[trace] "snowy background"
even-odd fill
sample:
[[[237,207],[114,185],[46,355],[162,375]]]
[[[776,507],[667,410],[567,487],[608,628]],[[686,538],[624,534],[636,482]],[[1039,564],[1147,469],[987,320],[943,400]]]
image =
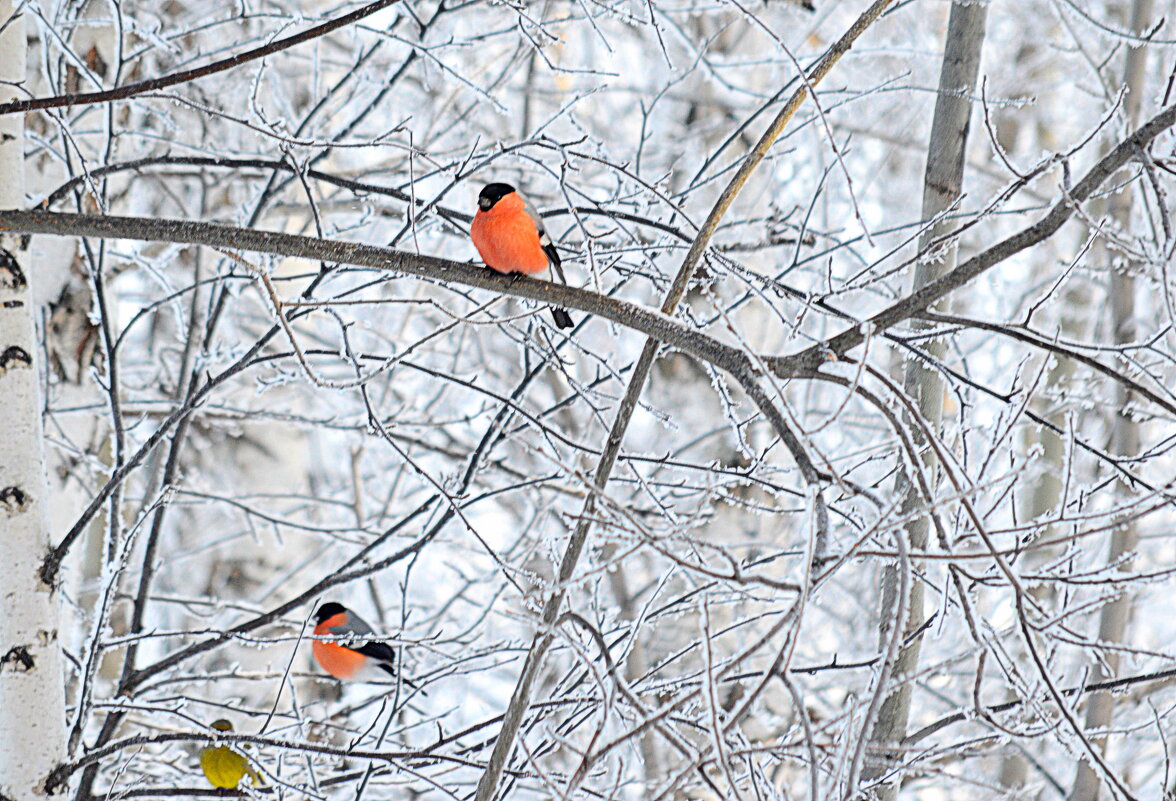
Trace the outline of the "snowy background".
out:
[[[645,337],[628,327],[572,310],[578,327],[561,336],[537,304],[449,283],[354,267],[153,242],[37,237],[35,288],[45,307],[45,419],[55,544],[120,467],[151,443],[70,548],[63,586],[72,793],[79,799],[213,795],[196,762],[212,719],[232,718],[272,798],[469,799],[482,776],[572,529],[587,521],[588,538],[501,786],[511,799],[833,799],[881,790],[914,799],[1064,799],[1091,752],[1103,798],[1162,799],[1171,786],[1172,677],[1176,346],[1171,207],[1174,137],[1165,134],[1116,175],[1055,235],[987,271],[936,308],[957,320],[903,321],[813,377],[763,380],[818,471],[829,523],[825,535],[795,459],[737,383],[715,366],[665,348],[653,368],[607,487],[584,514],[597,464]],[[25,123],[30,208],[211,222],[373,244],[466,262],[477,257],[466,232],[482,184],[512,182],[544,212],[572,284],[658,308],[709,210],[767,124],[866,4],[819,0],[813,12],[787,2],[471,2],[414,0],[236,69],[122,100],[29,113]],[[920,250],[924,173],[950,2],[900,1],[870,28],[805,103],[727,213],[676,317],[758,358],[794,353],[849,328],[911,293],[914,268],[945,256]],[[955,221],[960,263],[1037,222],[1108,151],[1172,101],[1173,3],[1030,0],[990,7]],[[27,4],[32,96],[112,88],[224,59],[355,10],[308,0],[238,3],[44,0]],[[387,635],[422,694],[398,684],[342,686],[313,665],[307,636],[320,600],[346,602]],[[912,421],[899,387],[926,371],[942,379],[943,419]],[[881,770],[880,701],[904,705],[909,736]],[[915,615],[897,644],[921,644],[913,670],[893,670],[894,619]],[[269,273],[306,363],[297,357],[255,268]],[[908,505],[900,476],[919,472],[931,495]],[[907,587],[901,609],[882,596],[888,570]],[[1094,698],[1114,698],[1110,724],[1089,717]],[[1127,679],[1112,696],[1081,689],[1109,677]],[[1143,57],[1142,79],[1125,70],[1129,53]],[[903,440],[933,456],[916,466]],[[925,546],[910,530],[931,523]]]

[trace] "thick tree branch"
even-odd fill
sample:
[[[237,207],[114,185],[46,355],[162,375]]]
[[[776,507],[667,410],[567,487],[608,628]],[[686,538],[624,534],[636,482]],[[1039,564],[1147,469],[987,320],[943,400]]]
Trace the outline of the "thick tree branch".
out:
[[[362,244],[198,222],[34,211],[0,210],[0,232],[79,236],[199,245],[367,267],[468,286],[582,311],[609,319],[728,371],[757,372],[749,358],[738,349],[679,323],[659,311],[587,290],[521,276],[507,276],[465,263]]]

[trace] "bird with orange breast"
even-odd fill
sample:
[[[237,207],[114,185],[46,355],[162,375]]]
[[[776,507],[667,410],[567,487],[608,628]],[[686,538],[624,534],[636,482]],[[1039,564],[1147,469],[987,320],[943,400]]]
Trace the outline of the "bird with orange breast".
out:
[[[316,613],[315,638],[312,642],[312,653],[317,663],[331,676],[346,681],[375,681],[397,676],[395,651],[387,643],[374,640],[375,632],[361,617],[336,601],[321,604]],[[416,684],[402,676],[404,683],[413,688],[419,688]],[[326,639],[335,635],[339,640]]]
[[[487,266],[500,273],[524,274],[544,278],[549,269],[566,285],[560,257],[537,211],[513,186],[503,183],[490,183],[480,191],[477,210],[470,231],[472,241]],[[562,329],[573,326],[573,322],[566,310],[552,306],[551,310],[557,327]]]

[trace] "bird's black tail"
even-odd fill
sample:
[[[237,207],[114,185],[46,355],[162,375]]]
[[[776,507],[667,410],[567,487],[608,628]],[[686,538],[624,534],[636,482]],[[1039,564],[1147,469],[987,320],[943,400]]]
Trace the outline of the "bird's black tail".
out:
[[[560,329],[570,328],[574,325],[573,320],[566,310],[559,308],[551,307],[551,311],[557,327]]]
[[[421,688],[419,684],[409,679],[402,674],[399,674],[400,681],[412,689],[417,690],[423,695],[427,695],[427,692]],[[376,664],[391,676],[396,679],[398,673],[395,667],[391,664],[387,662],[380,662]]]

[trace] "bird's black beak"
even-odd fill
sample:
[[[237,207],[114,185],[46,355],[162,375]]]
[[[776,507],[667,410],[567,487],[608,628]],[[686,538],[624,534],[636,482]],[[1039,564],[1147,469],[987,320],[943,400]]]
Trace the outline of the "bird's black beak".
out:
[[[491,199],[483,197],[484,198],[479,198],[478,203],[479,208],[483,211],[489,211],[493,204]]]

